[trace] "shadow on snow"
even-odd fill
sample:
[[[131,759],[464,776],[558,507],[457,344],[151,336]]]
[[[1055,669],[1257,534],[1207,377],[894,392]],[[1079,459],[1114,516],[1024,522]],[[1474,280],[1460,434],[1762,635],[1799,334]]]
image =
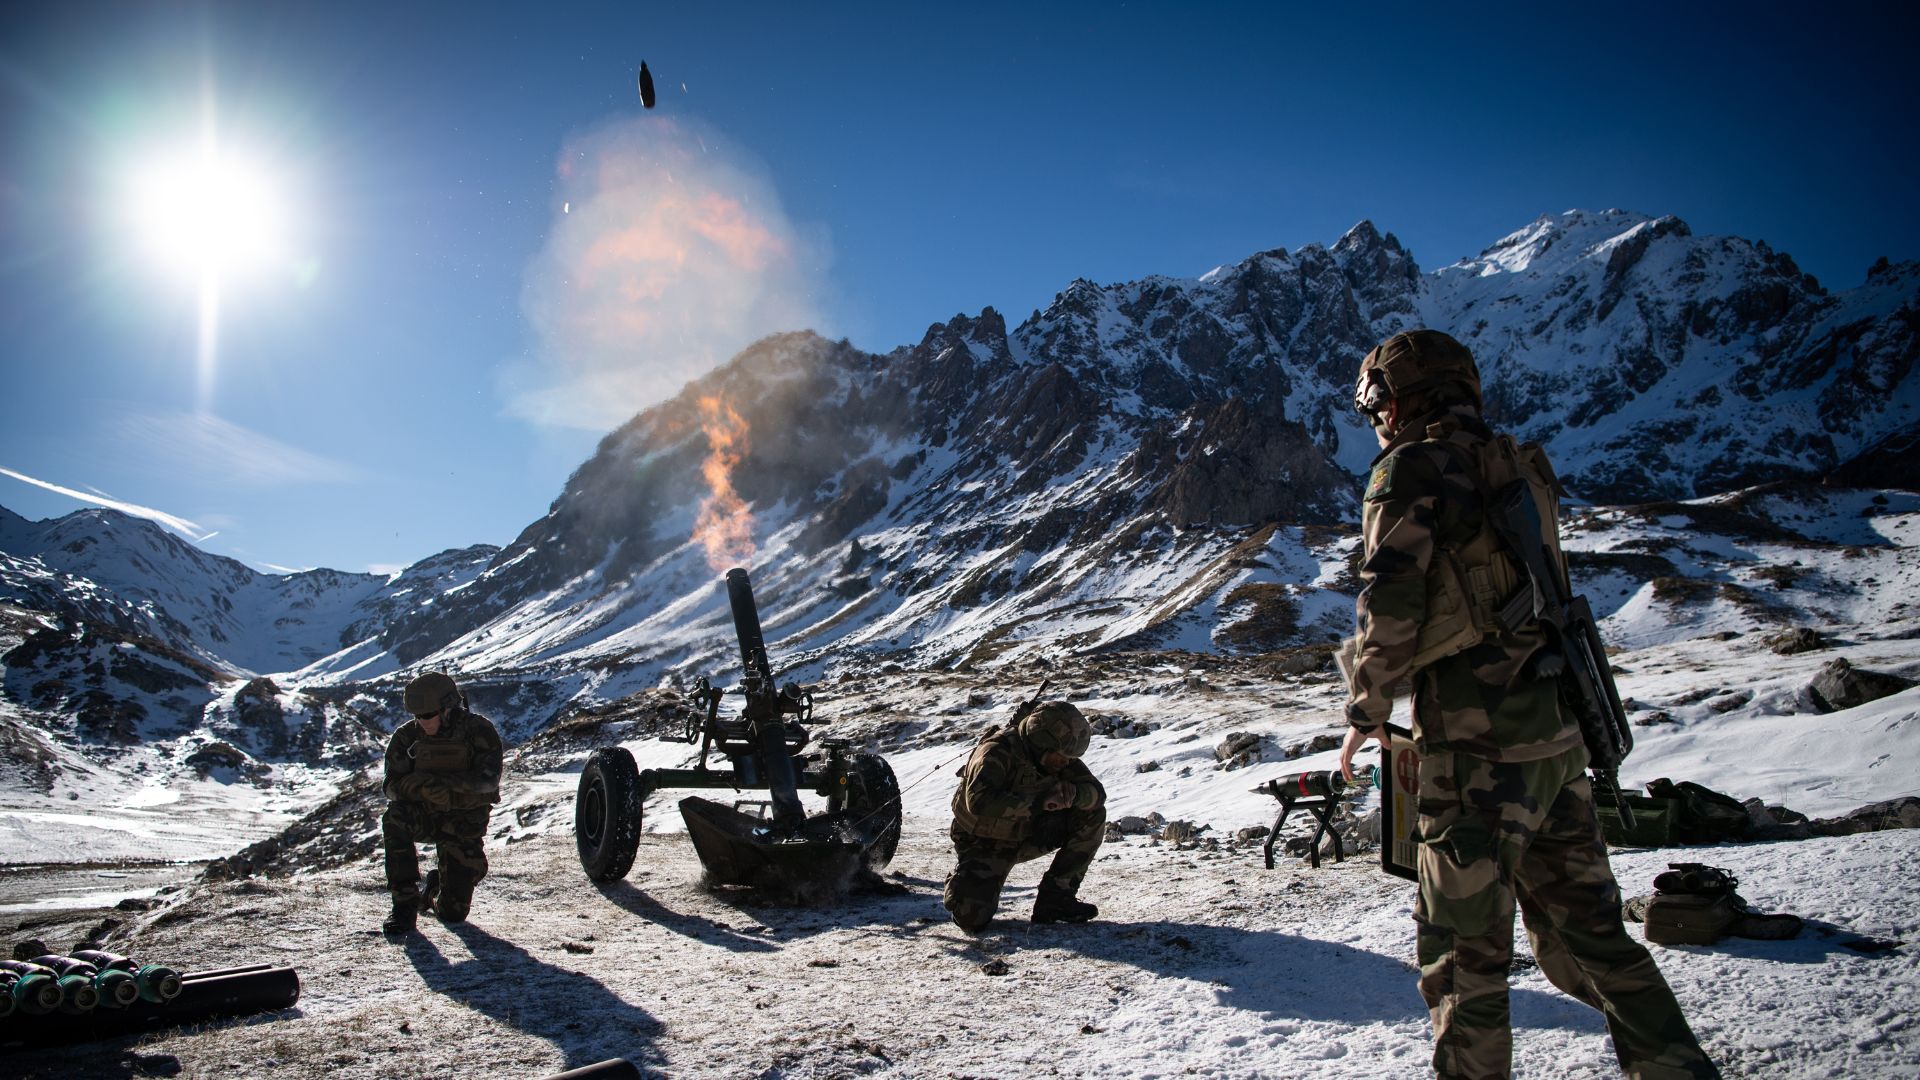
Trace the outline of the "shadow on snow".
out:
[[[621,1056],[637,1066],[659,1068],[663,1060],[652,1042],[663,1026],[647,1012],[629,1004],[594,978],[545,963],[516,945],[467,922],[448,927],[471,951],[471,959],[451,961],[424,935],[411,935],[405,945],[406,954],[428,987],[518,1030],[550,1042],[564,1055],[563,1071]]]

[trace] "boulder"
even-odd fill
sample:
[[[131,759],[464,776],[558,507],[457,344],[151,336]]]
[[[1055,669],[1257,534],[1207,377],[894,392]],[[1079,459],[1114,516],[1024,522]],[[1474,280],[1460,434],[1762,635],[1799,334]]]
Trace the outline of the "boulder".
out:
[[[1779,655],[1790,655],[1829,648],[1832,644],[1823,634],[1810,628],[1801,627],[1769,635],[1763,639],[1763,643],[1772,651]]]
[[[1808,687],[1816,708],[1823,713],[1845,710],[1906,690],[1916,685],[1915,681],[1894,675],[1855,668],[1843,657],[1829,662],[1821,668]]]
[[[1214,752],[1220,768],[1233,769],[1250,764],[1259,759],[1262,736],[1249,732],[1233,732],[1228,734],[1223,742],[1216,747]]]
[[[1838,818],[1819,819],[1811,823],[1811,829],[1816,835],[1833,836],[1903,828],[1920,828],[1920,797],[1904,796],[1894,799],[1867,805]]]

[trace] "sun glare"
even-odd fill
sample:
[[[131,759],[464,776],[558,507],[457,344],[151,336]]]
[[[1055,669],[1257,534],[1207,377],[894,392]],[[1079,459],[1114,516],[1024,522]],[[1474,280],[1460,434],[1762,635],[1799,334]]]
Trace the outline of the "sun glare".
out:
[[[133,217],[142,242],[150,254],[167,267],[192,274],[196,279],[221,278],[236,271],[261,268],[284,256],[285,212],[274,179],[255,163],[217,147],[202,146],[176,157],[154,161],[140,168],[134,187]]]

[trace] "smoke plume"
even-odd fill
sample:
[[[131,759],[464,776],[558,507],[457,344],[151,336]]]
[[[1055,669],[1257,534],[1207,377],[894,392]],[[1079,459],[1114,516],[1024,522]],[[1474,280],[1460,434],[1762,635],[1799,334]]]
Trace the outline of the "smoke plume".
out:
[[[521,303],[534,333],[535,355],[506,375],[510,411],[544,425],[603,431],[618,426],[642,408],[670,397],[768,332],[825,328],[818,314],[826,260],[824,240],[790,223],[765,168],[712,132],[688,121],[646,117],[619,120],[569,140],[558,159],[553,223],[544,247],[528,266]]]

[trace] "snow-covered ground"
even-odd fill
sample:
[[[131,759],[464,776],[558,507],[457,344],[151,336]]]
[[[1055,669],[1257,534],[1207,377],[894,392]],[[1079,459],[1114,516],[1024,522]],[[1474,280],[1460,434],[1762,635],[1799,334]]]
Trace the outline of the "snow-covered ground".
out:
[[[530,753],[509,778],[487,847],[495,865],[465,928],[431,926],[401,945],[372,933],[386,906],[377,858],[284,878],[158,889],[187,871],[153,863],[224,855],[273,832],[336,789],[343,774],[284,762],[255,777],[182,768],[186,743],[162,741],[104,754],[54,738],[56,780],[0,787],[0,929],[65,947],[110,918],[114,947],[192,969],[269,962],[299,967],[306,989],[298,1009],[246,1024],[8,1057],[6,1076],[116,1076],[175,1067],[185,1076],[404,1077],[466,1072],[532,1077],[621,1055],[672,1077],[1420,1076],[1431,1031],[1414,986],[1410,885],[1382,873],[1371,851],[1316,871],[1293,857],[1266,871],[1259,842],[1235,842],[1239,829],[1273,823],[1275,802],[1251,789],[1280,774],[1333,766],[1342,692],[1331,671],[1286,672],[1286,658],[1155,652],[1066,656],[968,672],[858,663],[819,671],[817,732],[881,748],[904,789],[906,833],[891,881],[905,891],[809,909],[703,887],[670,790],[650,800],[637,870],[625,883],[598,890],[579,871],[570,832],[581,748]],[[1581,514],[1567,537],[1609,639],[1638,743],[1622,774],[1631,787],[1663,776],[1825,817],[1920,790],[1920,688],[1823,715],[1805,687],[1832,660],[1920,679],[1920,498],[1907,493],[1805,491]],[[1846,947],[1864,937],[1912,943],[1920,928],[1920,829],[1780,843],[1614,851],[1614,869],[1627,893],[1644,893],[1669,860],[1728,866],[1753,904],[1809,920],[1799,940],[1654,950],[1698,1033],[1730,1077],[1920,1076],[1920,961],[1913,943],[1874,955]],[[1024,917],[1040,867],[1016,871],[1000,924],[978,941],[953,931],[937,899],[951,856],[944,834],[956,767],[986,726],[1003,721],[1044,675],[1104,729],[1087,758],[1110,792],[1109,813],[1194,822],[1198,847],[1130,837],[1103,848],[1085,891],[1103,912],[1090,927],[1032,927]],[[1522,1077],[1616,1076],[1603,1022],[1522,962],[1514,974],[1517,1067]],[[688,745],[647,739],[627,743],[643,767],[689,765]],[[1790,625],[1820,630],[1826,647],[1780,656],[1768,639]],[[1261,737],[1252,763],[1223,769],[1214,750],[1235,731]],[[1302,569],[1333,596],[1338,559]],[[103,911],[120,896],[148,897],[149,911]],[[27,730],[17,708],[0,721]]]
[[[857,895],[834,907],[790,907],[734,890],[705,890],[669,792],[654,797],[636,870],[626,882],[598,890],[579,872],[571,838],[572,766],[512,778],[488,845],[494,865],[467,927],[439,927],[396,945],[372,932],[386,908],[377,861],[283,879],[196,886],[127,921],[116,946],[191,968],[270,962],[299,967],[306,987],[298,1009],[248,1026],[147,1037],[136,1052],[192,1075],[395,1077],[470,1071],[531,1077],[621,1055],[669,1077],[990,1076],[1416,1077],[1426,1068],[1430,1027],[1414,987],[1411,885],[1380,872],[1373,852],[1316,871],[1290,857],[1266,871],[1258,843],[1233,843],[1236,829],[1273,821],[1274,801],[1248,789],[1279,773],[1331,765],[1333,751],[1280,760],[1288,748],[1337,731],[1337,683],[1327,675],[1271,676],[1252,664],[1156,653],[1061,674],[1051,692],[1076,698],[1093,714],[1160,726],[1135,738],[1098,738],[1088,758],[1110,790],[1111,812],[1193,820],[1217,851],[1134,837],[1104,847],[1084,890],[1103,912],[1089,927],[1034,927],[1024,919],[1040,866],[1017,870],[995,929],[976,941],[947,924],[937,896],[952,856],[943,837],[959,754],[1032,688],[948,673],[874,675],[822,688],[821,714],[855,731],[893,724],[902,749],[888,755],[906,792],[906,838],[892,868],[902,895]],[[1920,830],[1781,843],[1614,852],[1615,871],[1628,893],[1645,892],[1667,861],[1698,860],[1733,869],[1752,903],[1809,920],[1799,940],[1654,950],[1700,1036],[1731,1077],[1920,1076],[1920,959],[1911,945],[1874,957],[1844,946],[1862,937],[1910,941],[1920,934]],[[1615,656],[1637,714],[1662,707],[1676,722],[1641,728],[1628,782],[1670,776],[1822,815],[1917,791],[1920,689],[1823,716],[1798,691],[1821,663],[1843,654],[1860,667],[1913,671],[1920,663],[1920,639],[1858,640],[1829,650],[1781,658],[1747,637],[1682,642]],[[1517,1069],[1522,1077],[1616,1076],[1604,1024],[1522,961],[1513,979]],[[126,1075],[122,1045],[17,1054],[8,1065],[22,1076]],[[1212,748],[1237,729],[1265,735],[1261,762],[1220,770]],[[686,764],[684,743],[632,741],[642,766]]]
[[[1087,927],[1033,926],[1025,920],[1039,866],[1018,870],[1004,899],[1003,918],[979,940],[955,931],[938,905],[939,882],[951,863],[938,817],[912,816],[891,878],[901,895],[855,896],[832,908],[781,907],[740,892],[704,890],[691,849],[679,836],[647,836],[630,880],[599,890],[582,877],[562,833],[497,846],[468,926],[437,926],[396,945],[372,930],[386,909],[373,864],[299,878],[202,887],[135,936],[137,950],[195,968],[264,961],[298,967],[305,987],[297,1009],[242,1025],[143,1038],[134,1063],[191,1076],[400,1077],[447,1075],[539,1076],[618,1055],[670,1077],[1393,1077],[1421,1075],[1429,1052],[1427,1017],[1414,987],[1412,888],[1361,857],[1315,871],[1292,859],[1267,872],[1255,846],[1208,853],[1135,838],[1105,847],[1084,890],[1103,910]],[[1876,958],[1844,947],[1862,935],[1911,941],[1920,931],[1920,830],[1791,843],[1692,849],[1683,854],[1735,869],[1753,901],[1809,919],[1799,940],[1653,949],[1702,1041],[1731,1077],[1912,1077],[1920,1068],[1920,961],[1910,946]],[[1516,1065],[1522,1077],[1617,1076],[1601,1017],[1560,994],[1523,961],[1513,981]],[[126,1076],[127,1048],[110,1045],[16,1053],[7,1070],[19,1077]],[[1676,851],[1619,852],[1615,869],[1630,889],[1641,889]]]

